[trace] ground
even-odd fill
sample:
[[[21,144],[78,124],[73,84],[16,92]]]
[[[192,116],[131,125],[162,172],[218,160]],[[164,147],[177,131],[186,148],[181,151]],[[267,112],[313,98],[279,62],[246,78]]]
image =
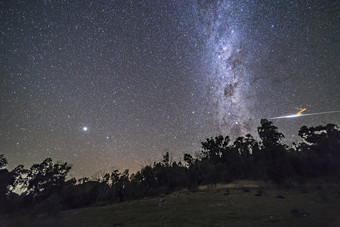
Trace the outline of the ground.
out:
[[[276,187],[262,182],[248,181],[239,181],[232,184],[200,187],[197,192],[191,192],[184,190],[167,195],[116,204],[105,206],[63,211],[56,216],[36,215],[27,215],[5,216],[0,217],[0,226],[310,226],[340,226],[340,189],[339,184],[317,181],[289,187]]]

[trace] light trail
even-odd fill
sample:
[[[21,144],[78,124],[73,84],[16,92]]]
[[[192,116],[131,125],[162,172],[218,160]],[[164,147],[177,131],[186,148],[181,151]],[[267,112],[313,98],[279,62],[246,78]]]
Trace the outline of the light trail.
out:
[[[313,113],[305,114],[299,114],[301,115],[296,114],[292,115],[287,115],[278,117],[268,118],[271,119],[280,119],[293,118],[306,116],[319,115],[325,114],[340,113],[340,111],[330,111],[326,112]]]

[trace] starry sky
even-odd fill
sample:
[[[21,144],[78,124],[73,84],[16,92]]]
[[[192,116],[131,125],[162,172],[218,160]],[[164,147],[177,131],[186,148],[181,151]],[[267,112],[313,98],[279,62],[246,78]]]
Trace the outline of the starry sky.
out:
[[[167,150],[177,161],[186,153],[193,153],[200,150],[200,142],[211,136],[228,135],[233,138],[250,133],[255,135],[261,119],[296,113],[295,107],[307,108],[306,113],[340,110],[340,1],[278,1],[232,0],[165,1],[161,0],[53,1],[0,1],[0,154],[5,154],[12,169],[19,163],[29,167],[34,163],[39,163],[48,157],[73,163],[72,175],[77,177],[90,176],[101,170],[128,169],[135,171],[158,160]],[[298,129],[303,125],[312,126],[330,123],[340,124],[340,113],[275,120],[275,124],[286,136],[287,142],[296,140]]]

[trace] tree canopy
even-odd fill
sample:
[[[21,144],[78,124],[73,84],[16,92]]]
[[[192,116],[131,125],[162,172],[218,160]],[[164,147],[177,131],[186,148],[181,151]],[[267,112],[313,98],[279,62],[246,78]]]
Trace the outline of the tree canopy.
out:
[[[220,136],[208,138],[203,142],[201,151],[194,157],[186,152],[183,157],[184,164],[174,161],[168,152],[164,154],[162,160],[146,166],[136,173],[130,174],[129,170],[120,171],[115,169],[110,173],[103,173],[98,177],[92,179],[85,177],[78,180],[74,178],[67,179],[72,166],[66,162],[53,162],[51,158],[47,158],[39,164],[34,164],[27,170],[22,164],[10,171],[6,168],[8,163],[4,155],[0,155],[0,198],[2,202],[0,206],[0,212],[10,212],[24,208],[29,209],[33,208],[43,213],[49,207],[53,206],[55,210],[70,209],[93,205],[112,203],[167,193],[186,187],[190,190],[196,190],[199,185],[208,184],[226,183],[239,179],[254,179],[269,180],[278,184],[288,180],[297,180],[304,178],[327,176],[338,180],[340,176],[340,132],[339,127],[333,124],[322,126],[312,127],[302,126],[298,133],[302,141],[290,148],[281,142],[284,136],[272,122],[262,118],[261,124],[258,128],[259,142],[250,134],[237,138],[232,142],[228,136]],[[15,189],[20,189],[21,194],[14,193]]]

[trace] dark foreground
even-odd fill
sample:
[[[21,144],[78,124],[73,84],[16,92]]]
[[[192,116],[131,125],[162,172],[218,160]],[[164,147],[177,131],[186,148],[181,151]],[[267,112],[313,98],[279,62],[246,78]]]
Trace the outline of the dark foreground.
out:
[[[234,184],[203,187],[197,192],[182,191],[159,197],[145,199],[106,206],[64,211],[54,216],[50,216],[39,214],[4,216],[0,216],[0,226],[340,226],[340,188],[338,184],[321,182],[322,181],[295,186],[288,189],[276,188],[263,183],[246,181],[240,181]]]

